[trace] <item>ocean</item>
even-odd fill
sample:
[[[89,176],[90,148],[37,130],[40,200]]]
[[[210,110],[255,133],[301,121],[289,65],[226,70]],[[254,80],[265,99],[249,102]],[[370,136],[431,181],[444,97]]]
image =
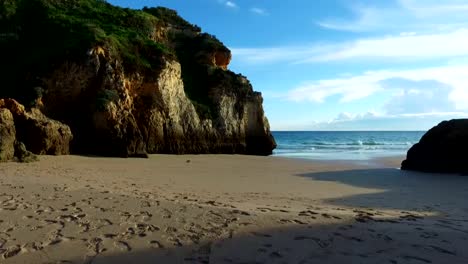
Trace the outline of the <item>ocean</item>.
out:
[[[405,155],[410,147],[415,143],[419,142],[420,138],[424,135],[425,131],[289,131],[273,132],[278,147],[273,152],[273,156],[308,159],[345,160],[366,160],[374,158]]]

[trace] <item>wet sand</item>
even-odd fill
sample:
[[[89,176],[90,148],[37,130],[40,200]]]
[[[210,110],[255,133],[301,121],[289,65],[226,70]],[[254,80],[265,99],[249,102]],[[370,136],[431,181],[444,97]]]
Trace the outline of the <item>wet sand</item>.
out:
[[[42,156],[39,162],[27,164],[9,163],[0,164],[0,263],[468,263],[468,177],[408,172],[397,170],[402,157],[381,159],[363,162],[294,160],[285,158],[217,155],[153,155],[148,159],[119,159],[75,156],[52,157]]]

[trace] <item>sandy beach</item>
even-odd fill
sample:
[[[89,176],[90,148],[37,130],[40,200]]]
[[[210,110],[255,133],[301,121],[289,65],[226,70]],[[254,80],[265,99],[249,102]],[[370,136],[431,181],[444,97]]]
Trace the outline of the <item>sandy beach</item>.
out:
[[[232,156],[226,155],[153,155],[148,159],[121,159],[75,156],[41,156],[39,162],[26,164],[12,163],[0,163],[0,263],[294,263],[468,263],[468,177],[416,173],[397,170],[402,157],[357,162],[300,160],[272,157]]]

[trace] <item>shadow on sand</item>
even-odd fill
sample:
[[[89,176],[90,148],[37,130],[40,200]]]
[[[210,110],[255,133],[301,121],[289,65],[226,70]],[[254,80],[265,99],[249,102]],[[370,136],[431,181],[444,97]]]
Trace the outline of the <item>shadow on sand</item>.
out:
[[[364,207],[388,209],[403,210],[425,210],[429,209],[438,211],[446,208],[463,210],[468,214],[468,177],[465,177],[453,174],[435,174],[406,171],[390,168],[385,168],[381,169],[365,169],[309,173],[298,175],[299,176],[320,181],[332,181],[356,187],[376,190],[377,191],[369,194],[362,194],[344,197],[339,199],[330,199],[325,202],[337,205],[341,205],[353,207]]]
[[[314,218],[317,222],[297,224],[284,224],[278,223],[277,228],[247,231],[240,234],[232,233],[226,237],[193,245],[181,245],[171,248],[148,249],[141,251],[130,251],[119,254],[109,255],[104,252],[94,257],[74,260],[73,263],[200,263],[386,263],[394,264],[410,263],[449,263],[456,264],[468,263],[468,253],[464,248],[468,240],[468,178],[451,175],[426,174],[401,171],[394,169],[366,169],[331,172],[306,173],[299,176],[321,181],[333,181],[357,187],[378,190],[373,193],[356,195],[335,199],[331,199],[325,202],[341,207],[366,208],[378,215],[378,210],[413,211],[431,211],[436,213],[431,216],[412,219],[397,218],[393,221],[356,221],[352,218],[321,218],[322,212],[314,212]]]

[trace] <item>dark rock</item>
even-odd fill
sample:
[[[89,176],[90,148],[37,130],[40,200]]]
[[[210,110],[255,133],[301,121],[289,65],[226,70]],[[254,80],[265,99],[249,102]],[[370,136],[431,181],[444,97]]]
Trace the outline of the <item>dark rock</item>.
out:
[[[468,161],[467,157],[468,149],[468,119],[455,119],[442,122],[430,130],[421,138],[420,142],[411,147],[407,154],[407,158],[402,163],[401,169],[406,170],[413,170],[425,172],[448,173],[457,173],[468,174]]]
[[[65,155],[70,154],[70,143],[73,138],[70,128],[66,125],[46,117],[37,109],[32,109],[32,111],[27,113],[23,116],[17,117],[16,123],[18,139],[22,141],[31,152],[40,155]]]
[[[17,141],[14,146],[15,148],[15,156],[18,162],[28,163],[29,162],[33,162],[38,160],[37,156],[31,152],[27,150],[25,145],[21,142]]]

